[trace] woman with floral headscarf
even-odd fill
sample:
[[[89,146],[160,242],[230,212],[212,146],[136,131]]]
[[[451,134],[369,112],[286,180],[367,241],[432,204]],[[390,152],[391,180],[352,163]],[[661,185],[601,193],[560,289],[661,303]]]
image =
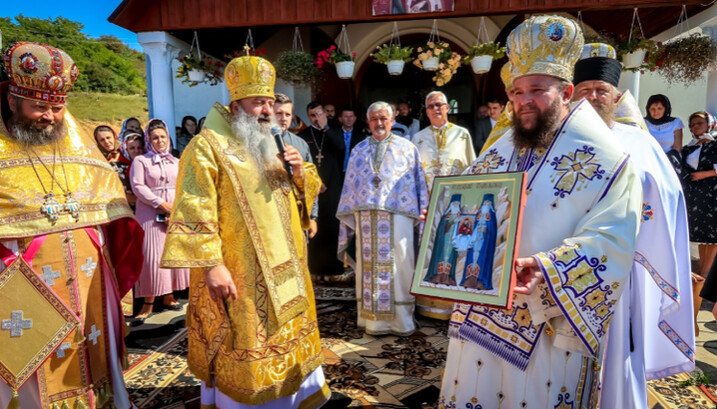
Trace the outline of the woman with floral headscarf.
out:
[[[155,296],[164,295],[163,304],[166,309],[181,310],[181,305],[174,299],[173,292],[186,289],[189,284],[189,269],[164,269],[159,267],[166,237],[167,222],[175,199],[175,189],[179,160],[171,154],[171,142],[166,125],[161,119],[151,119],[148,124],[145,133],[146,154],[134,158],[130,172],[132,188],[137,197],[136,217],[145,231],[143,247],[144,259],[143,269],[134,288],[136,298],[144,297],[144,303],[141,310],[136,316],[136,323],[140,324],[152,313]]]
[[[94,137],[100,151],[117,173],[123,185],[129,203],[133,206],[136,199],[132,191],[129,179],[129,169],[132,161],[129,158],[122,155],[121,144],[119,139],[112,128],[106,125],[100,125],[93,130]]]
[[[693,135],[693,139],[682,149],[682,178],[688,214],[688,221],[690,233],[690,241],[699,243],[700,267],[698,272],[703,278],[707,275],[717,252],[717,144],[715,140],[717,123],[711,114],[702,111],[693,113],[689,118],[689,128]]]

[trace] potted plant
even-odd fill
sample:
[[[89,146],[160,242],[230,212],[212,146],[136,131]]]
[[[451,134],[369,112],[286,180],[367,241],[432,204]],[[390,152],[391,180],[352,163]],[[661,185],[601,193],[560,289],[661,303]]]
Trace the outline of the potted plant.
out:
[[[274,63],[276,71],[278,77],[286,81],[296,85],[310,83],[318,76],[319,72],[314,63],[314,59],[312,55],[304,51],[295,49],[293,50],[287,50],[280,53]]]
[[[684,36],[665,44],[664,49],[663,57],[659,65],[659,73],[671,84],[675,82],[681,82],[686,85],[688,85],[701,78],[706,70],[712,69],[717,66],[717,43],[710,37],[699,34],[691,34],[693,35]]]
[[[658,61],[662,55],[661,44],[637,34],[632,36],[626,41],[620,41],[616,42],[615,47],[618,58],[623,62],[624,69],[633,71],[642,70],[654,70]]]
[[[349,54],[344,53],[334,45],[331,45],[328,49],[320,51],[315,59],[315,63],[318,68],[322,68],[327,63],[334,64],[336,67],[338,77],[344,79],[348,79],[352,78],[355,63],[354,63],[353,58],[355,57],[355,53]]]
[[[390,75],[400,75],[403,70],[405,62],[408,62],[412,60],[413,47],[402,47],[397,44],[384,44],[377,47],[377,52],[370,54],[374,58],[374,62],[386,64]]]
[[[425,70],[432,71],[436,71],[436,74],[432,78],[437,86],[442,86],[451,80],[452,77],[456,72],[461,63],[461,56],[451,50],[449,45],[445,42],[440,41],[438,42],[428,42],[425,48],[420,46],[417,50],[419,53],[417,57],[414,61],[414,65]]]
[[[175,78],[182,78],[182,83],[189,84],[190,87],[194,86],[201,82],[207,82],[213,86],[222,81],[222,75],[224,63],[218,60],[215,60],[205,54],[202,56],[196,56],[192,54],[188,54],[177,59],[181,63],[176,72]]]
[[[470,64],[474,73],[479,74],[489,71],[493,60],[505,57],[506,47],[501,47],[499,41],[498,43],[492,41],[472,46],[468,51],[468,55],[463,58],[463,63],[467,65]]]

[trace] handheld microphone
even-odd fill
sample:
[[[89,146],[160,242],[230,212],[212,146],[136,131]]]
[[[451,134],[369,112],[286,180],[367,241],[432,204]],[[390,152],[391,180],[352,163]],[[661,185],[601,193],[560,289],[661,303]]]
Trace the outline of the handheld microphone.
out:
[[[271,129],[271,133],[274,138],[275,142],[280,154],[281,160],[284,164],[286,170],[290,177],[293,177],[293,171],[292,167],[284,158],[284,151],[285,145],[282,137],[283,131],[278,127],[274,127]]]

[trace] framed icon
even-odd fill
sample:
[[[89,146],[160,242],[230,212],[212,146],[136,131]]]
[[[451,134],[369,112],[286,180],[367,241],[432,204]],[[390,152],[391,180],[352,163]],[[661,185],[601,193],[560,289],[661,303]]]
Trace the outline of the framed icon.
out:
[[[412,294],[467,303],[510,308],[513,288],[515,284],[514,263],[517,256],[522,212],[524,206],[526,175],[523,171],[502,173],[439,177],[435,178],[411,289]]]

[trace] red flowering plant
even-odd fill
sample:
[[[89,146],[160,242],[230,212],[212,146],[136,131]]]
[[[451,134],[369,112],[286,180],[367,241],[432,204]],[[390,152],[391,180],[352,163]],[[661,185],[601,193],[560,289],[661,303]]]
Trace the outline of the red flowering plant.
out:
[[[225,54],[223,58],[230,59],[237,58],[243,56],[249,55],[250,56],[260,56],[266,54],[267,52],[266,48],[260,48],[256,49],[252,48],[248,45],[245,45],[242,51],[235,50],[232,54]]]
[[[177,58],[181,65],[177,68],[175,78],[182,78],[182,83],[189,84],[190,87],[197,85],[200,82],[206,82],[213,86],[222,81],[223,71],[225,64],[218,60],[212,58],[205,54],[202,56],[197,56],[193,54],[187,54],[187,55]],[[204,73],[205,77],[204,81],[197,81],[190,79],[189,71],[199,71]]]
[[[340,62],[353,61],[357,53],[348,54],[344,53],[338,48],[334,45],[332,45],[325,50],[319,51],[315,60],[315,65],[319,68],[323,68],[324,64],[328,63],[333,64]]]

